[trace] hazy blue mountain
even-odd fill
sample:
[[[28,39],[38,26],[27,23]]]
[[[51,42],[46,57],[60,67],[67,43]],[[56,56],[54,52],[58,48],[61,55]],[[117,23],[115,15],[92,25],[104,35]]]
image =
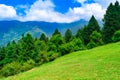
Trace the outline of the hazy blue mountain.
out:
[[[0,45],[4,45],[8,43],[9,42],[13,41],[14,40],[18,40],[20,39],[22,34],[25,34],[29,32],[35,37],[40,37],[41,32],[42,33],[45,33],[46,35],[51,36],[51,35],[57,27],[61,33],[64,34],[64,33],[68,28],[72,30],[73,33],[75,33],[78,29],[79,28],[83,27],[86,23],[87,25],[87,21],[83,20],[80,20],[72,23],[55,23],[43,22],[31,21],[27,22],[13,21],[0,21]]]

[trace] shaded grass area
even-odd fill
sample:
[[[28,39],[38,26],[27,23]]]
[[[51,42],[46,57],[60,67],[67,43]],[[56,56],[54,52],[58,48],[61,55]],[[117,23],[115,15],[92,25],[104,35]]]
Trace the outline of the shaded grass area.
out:
[[[59,58],[52,62],[47,63],[42,65],[39,67],[34,68],[26,72],[18,74],[18,75],[13,76],[6,78],[0,79],[1,80],[120,80],[120,42],[118,43],[114,43],[103,46],[98,47],[90,50],[87,50],[75,52],[72,53]]]

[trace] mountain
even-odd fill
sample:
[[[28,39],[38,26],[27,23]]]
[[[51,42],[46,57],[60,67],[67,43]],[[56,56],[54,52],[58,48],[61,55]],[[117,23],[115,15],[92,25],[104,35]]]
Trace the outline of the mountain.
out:
[[[21,73],[17,75],[6,78],[0,79],[1,80],[120,80],[120,42],[116,43],[113,43],[106,45],[94,48],[94,49],[87,50],[75,52],[69,54],[56,59],[52,62],[47,63],[40,66],[32,69],[28,71]]]
[[[83,20],[81,20],[71,23],[55,23],[43,22],[31,21],[27,22],[13,21],[0,21],[0,43],[1,41],[0,45],[4,45],[8,43],[9,42],[13,41],[14,40],[18,40],[20,39],[22,34],[25,34],[29,32],[30,33],[35,37],[40,37],[41,32],[42,33],[45,33],[46,35],[51,36],[51,35],[57,27],[61,33],[64,34],[64,33],[68,28],[72,30],[73,33],[75,33],[78,29],[79,28],[83,27],[86,23],[87,25],[87,21]]]

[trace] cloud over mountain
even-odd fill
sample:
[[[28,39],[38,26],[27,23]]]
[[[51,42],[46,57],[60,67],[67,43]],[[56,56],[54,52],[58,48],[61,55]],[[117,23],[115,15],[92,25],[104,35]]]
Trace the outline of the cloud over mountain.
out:
[[[24,15],[22,15],[23,14],[22,12],[20,13],[21,15],[20,15],[16,14],[18,13],[16,9],[16,6],[9,6],[4,4],[0,4],[0,14],[3,14],[1,15],[0,16],[0,20],[11,19],[9,20],[13,19],[23,21],[38,21],[55,22],[64,23],[64,22],[68,23],[76,21],[81,19],[90,20],[88,19],[92,16],[90,15],[95,15],[95,17],[99,20],[101,20],[102,19],[104,14],[105,14],[105,11],[110,2],[114,2],[116,0],[94,0],[94,1],[90,3],[87,3],[85,2],[90,0],[72,0],[74,5],[75,3],[73,2],[76,2],[81,6],[69,7],[67,12],[64,13],[56,11],[55,9],[57,6],[58,5],[54,4],[54,1],[52,0],[38,0],[33,3],[34,4],[29,5],[29,7],[26,6],[28,5],[22,5],[23,6],[18,8],[21,10],[22,10],[23,7],[24,9],[24,11],[22,11],[26,14]],[[21,6],[21,5],[17,5],[20,6]],[[120,1],[120,0],[117,0],[119,1]]]

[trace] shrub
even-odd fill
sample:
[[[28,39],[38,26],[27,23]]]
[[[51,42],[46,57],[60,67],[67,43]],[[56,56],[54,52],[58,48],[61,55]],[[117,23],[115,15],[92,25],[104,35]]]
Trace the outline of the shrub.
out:
[[[48,53],[49,61],[52,61],[60,56],[60,53],[56,53],[53,51],[51,51]]]
[[[5,76],[5,77],[13,75],[18,73],[22,71],[21,70],[22,65],[20,63],[16,62],[11,62],[13,63],[9,63],[4,66],[1,70],[0,72],[1,76]]]
[[[91,35],[90,36],[91,40],[97,44],[98,45],[102,45],[103,43],[102,38],[102,34],[96,31],[93,31]]]
[[[96,47],[98,45],[93,41],[92,40],[87,44],[87,48],[90,49]]]
[[[82,39],[76,38],[71,41],[71,42],[61,45],[59,49],[59,53],[60,51],[62,55],[64,55],[70,53],[74,51],[82,50],[85,49],[82,41],[80,40]]]
[[[40,52],[41,54],[40,58],[40,62],[41,64],[46,62],[50,62],[49,61],[48,53],[45,51]]]
[[[35,62],[31,59],[30,60],[26,60],[28,61],[24,63],[23,64],[21,68],[21,72],[29,70],[35,66]]]
[[[113,42],[117,42],[120,41],[120,30],[119,30],[115,32],[112,38]]]
[[[84,45],[81,39],[77,38],[75,38],[75,40],[74,38],[72,42],[74,46],[74,51],[76,51],[85,49],[84,46]]]

